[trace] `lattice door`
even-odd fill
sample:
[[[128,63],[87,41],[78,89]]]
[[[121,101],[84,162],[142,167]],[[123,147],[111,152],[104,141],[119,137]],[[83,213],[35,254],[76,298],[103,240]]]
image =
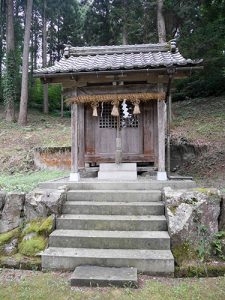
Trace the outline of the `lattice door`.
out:
[[[102,104],[99,109],[99,128],[117,128],[117,123],[118,119],[115,117],[111,115],[112,107],[113,106],[109,103],[102,103]],[[126,102],[128,113],[127,117],[124,117],[124,115],[121,102],[119,107],[120,113],[120,128],[138,128],[139,123],[138,118],[138,117],[133,115],[133,106],[131,102]]]

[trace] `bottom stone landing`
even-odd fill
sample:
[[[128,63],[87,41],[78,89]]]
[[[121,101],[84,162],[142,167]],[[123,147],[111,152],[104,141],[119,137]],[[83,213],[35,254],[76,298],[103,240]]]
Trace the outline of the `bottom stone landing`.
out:
[[[161,190],[154,190],[142,183],[138,184],[117,182],[117,189],[108,190],[109,183],[93,185],[85,184],[80,182],[74,185],[74,189],[67,192],[67,200],[63,207],[63,214],[56,221],[56,230],[50,235],[49,242],[49,248],[42,253],[42,268],[52,270],[69,270],[73,271],[77,266],[86,266],[105,267],[101,272],[102,276],[108,272],[110,277],[111,272],[116,272],[115,268],[136,268],[138,272],[151,275],[173,276],[174,272],[174,259],[170,249],[170,238],[167,231],[167,224],[164,212],[164,204],[161,198]],[[90,285],[90,282],[88,278],[93,270],[92,268],[86,278]],[[110,273],[108,268],[113,268]],[[116,184],[112,182],[112,186]]]

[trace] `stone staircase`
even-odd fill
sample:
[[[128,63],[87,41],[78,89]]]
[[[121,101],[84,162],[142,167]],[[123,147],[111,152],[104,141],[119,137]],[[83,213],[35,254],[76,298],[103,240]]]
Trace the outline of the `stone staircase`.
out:
[[[170,250],[170,239],[167,230],[167,225],[164,213],[164,205],[161,199],[161,189],[153,190],[150,185],[144,183],[119,183],[103,183],[99,184],[89,183],[78,183],[73,185],[72,189],[68,191],[66,201],[63,208],[63,214],[56,221],[56,230],[50,235],[49,242],[49,248],[44,251],[42,255],[42,269],[74,270],[77,266],[86,265],[110,267],[132,267],[137,268],[138,272],[153,275],[173,275],[174,269],[174,261],[173,256]]]

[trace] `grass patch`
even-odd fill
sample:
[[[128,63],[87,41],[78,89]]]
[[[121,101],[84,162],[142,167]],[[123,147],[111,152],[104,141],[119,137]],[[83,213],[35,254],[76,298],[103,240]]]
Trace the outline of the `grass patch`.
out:
[[[113,300],[117,299],[124,300],[165,300],[163,299],[172,300],[203,299],[224,299],[225,291],[225,278],[221,277],[216,278],[194,279],[152,279],[146,281],[144,287],[137,290],[131,289],[128,287],[123,289],[115,288],[115,287],[100,289],[101,288],[75,289],[71,289],[68,283],[68,275],[57,273],[52,273],[30,272],[27,276],[20,274],[21,278],[20,280],[16,280],[2,281],[1,277],[8,271],[3,269],[0,273],[0,299],[4,300],[31,299],[40,299],[38,300],[52,299],[56,300],[67,299],[84,300],[88,299],[103,300]]]
[[[34,189],[41,182],[42,182],[55,179],[62,177],[68,176],[70,172],[66,171],[58,171],[46,170],[42,170],[40,171],[36,171],[36,172],[20,174],[12,175],[2,174],[0,177],[0,189],[2,189],[8,192],[13,191],[29,192],[30,191]]]

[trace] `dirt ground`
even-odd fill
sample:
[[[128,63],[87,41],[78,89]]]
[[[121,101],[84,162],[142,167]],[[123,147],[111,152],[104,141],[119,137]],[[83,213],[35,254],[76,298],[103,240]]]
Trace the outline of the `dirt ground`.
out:
[[[51,115],[45,115],[37,111],[31,110],[28,115],[28,125],[25,127],[21,127],[16,123],[10,124],[5,122],[3,115],[3,109],[1,106],[0,111],[0,161],[0,167],[2,172],[13,174],[20,172],[30,171],[34,169],[32,152],[32,148],[46,146],[71,146],[70,117],[62,118]]]

